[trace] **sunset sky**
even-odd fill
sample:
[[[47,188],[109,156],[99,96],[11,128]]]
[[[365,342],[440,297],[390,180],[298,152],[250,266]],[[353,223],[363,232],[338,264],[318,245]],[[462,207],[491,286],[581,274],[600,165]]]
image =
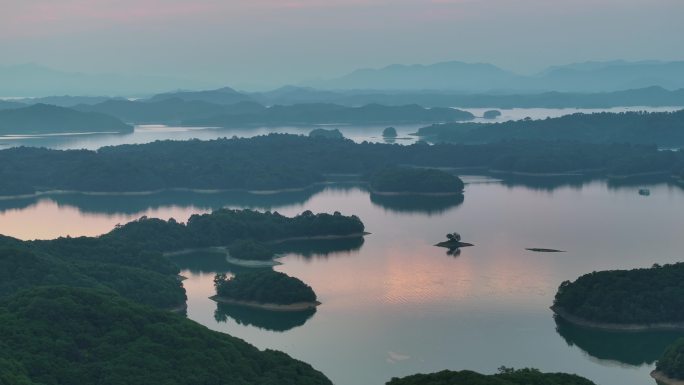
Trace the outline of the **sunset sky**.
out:
[[[32,62],[68,71],[158,74],[197,79],[219,79],[227,84],[256,85],[274,85],[324,77],[333,77],[360,67],[379,67],[394,63],[412,64],[454,60],[491,63],[522,73],[532,73],[549,65],[592,60],[628,59],[684,60],[684,0],[575,0],[565,1],[527,0],[192,0],[0,0],[0,66]]]

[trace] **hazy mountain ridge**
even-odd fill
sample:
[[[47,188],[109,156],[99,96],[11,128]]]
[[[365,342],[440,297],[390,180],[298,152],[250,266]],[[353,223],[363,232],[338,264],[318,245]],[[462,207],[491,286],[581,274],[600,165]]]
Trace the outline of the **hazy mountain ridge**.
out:
[[[597,92],[614,91],[653,86],[658,86],[668,89],[684,88],[684,62],[663,62],[653,61],[631,62],[622,61],[600,62],[590,62],[551,67],[533,76],[526,76],[513,73],[490,64],[451,61],[426,65],[392,65],[378,69],[360,69],[337,78],[304,84],[324,89],[420,90],[456,90],[464,92],[523,91],[531,92],[550,91]]]

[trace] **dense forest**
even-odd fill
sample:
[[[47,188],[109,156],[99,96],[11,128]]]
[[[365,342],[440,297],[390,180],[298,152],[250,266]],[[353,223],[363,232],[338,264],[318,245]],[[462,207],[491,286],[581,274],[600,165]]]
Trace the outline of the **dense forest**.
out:
[[[0,110],[0,135],[17,134],[40,134],[63,133],[104,132],[126,133],[133,132],[133,127],[124,123],[117,118],[102,114],[81,112],[66,108],[42,104],[36,104],[31,106],[13,109]]]
[[[260,271],[241,273],[233,277],[228,277],[224,274],[220,274],[216,275],[214,281],[217,297],[227,299],[239,301],[254,302],[265,304],[271,304],[286,305],[298,303],[316,303],[317,297],[312,288],[297,278],[289,276],[283,273],[270,270],[260,270]]]
[[[470,371],[460,371],[458,372],[445,370],[440,372],[428,374],[418,374],[409,376],[402,378],[394,378],[386,384],[389,385],[595,385],[594,383],[580,376],[562,373],[543,373],[534,369],[523,369],[517,370],[506,368],[500,368],[499,373],[492,375],[485,375]]]
[[[575,317],[594,322],[616,324],[637,324],[680,323],[684,322],[684,262],[661,266],[655,264],[652,268],[595,272],[582,276],[574,282],[565,281],[561,284],[555,297],[554,307]]]
[[[656,370],[664,374],[671,379],[684,380],[684,338],[682,338],[677,340],[667,348],[663,355],[658,361],[656,365]]]
[[[619,143],[652,144],[668,147],[684,146],[684,109],[676,112],[658,112],[650,113],[640,112],[575,114],[541,120],[524,119],[524,120],[485,124],[471,123],[459,123],[437,124],[419,129],[417,134],[422,138],[434,142],[485,143],[514,139],[523,140],[568,140],[593,143]]]
[[[332,384],[327,378],[307,364],[293,359],[283,353],[271,350],[261,351],[241,340],[222,333],[212,331],[194,322],[169,312],[150,308],[122,298],[108,291],[61,286],[48,286],[21,292],[8,298],[0,299],[0,383],[18,385],[100,384],[104,385],[127,384],[203,385],[208,384],[313,384]]]
[[[182,249],[230,245],[239,240],[251,239],[259,242],[279,240],[290,238],[300,238],[326,236],[362,236],[365,226],[357,216],[345,216],[337,212],[333,214],[321,213],[317,214],[307,211],[293,217],[287,217],[275,212],[260,212],[249,210],[220,209],[208,214],[193,214],[185,224],[172,219],[168,221],[145,217],[118,227],[109,233],[100,237],[101,240],[134,245],[149,251],[174,251]]]
[[[447,144],[431,145],[420,143],[408,146],[374,143],[355,143],[349,140],[331,140],[292,135],[272,134],[248,139],[221,139],[210,141],[160,141],[147,144],[106,147],[97,151],[77,150],[64,151],[35,148],[13,148],[0,151],[0,195],[18,195],[50,190],[102,191],[151,191],[174,188],[263,190],[301,188],[326,179],[326,174],[371,174],[387,167],[406,165],[431,167],[479,168],[481,173],[487,170],[534,173],[560,173],[588,171],[598,176],[656,173],[684,175],[684,151],[660,151],[654,146],[622,144],[593,144],[568,141],[506,141],[480,145]]]
[[[409,193],[439,193],[462,194],[464,187],[464,183],[459,177],[444,171],[433,169],[398,167],[383,169],[370,177],[370,187],[373,192],[380,193],[404,192]]]

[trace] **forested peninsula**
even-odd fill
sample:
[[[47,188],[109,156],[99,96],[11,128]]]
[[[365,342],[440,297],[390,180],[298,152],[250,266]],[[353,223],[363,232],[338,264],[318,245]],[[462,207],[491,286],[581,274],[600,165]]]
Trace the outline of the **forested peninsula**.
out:
[[[680,338],[668,347],[656,364],[656,370],[652,372],[652,377],[666,385],[679,385],[684,382],[684,338]]]
[[[356,216],[305,213],[295,217],[285,217],[276,213],[263,213],[247,210],[220,210],[211,214],[195,215],[185,223],[145,218],[123,225],[99,237],[69,237],[40,241],[24,241],[0,235],[0,382],[14,384],[117,383],[143,383],[194,384],[221,383],[227,375],[234,384],[330,384],[329,380],[308,365],[279,352],[258,350],[241,340],[215,332],[168,311],[183,311],[186,297],[178,275],[180,269],[161,253],[167,250],[229,244],[239,239],[268,240],[336,235],[363,235],[364,226]],[[258,287],[273,284],[272,276],[249,281],[250,299],[286,302],[295,299],[316,300],[312,290],[299,280],[278,278],[276,287]]]
[[[684,279],[684,262],[661,266],[655,265],[651,268],[594,272],[582,276],[573,282],[566,281],[560,285],[552,308],[557,315],[572,323],[595,328],[623,330],[678,329],[684,329],[684,287],[681,283]]]
[[[139,304],[106,290],[63,286],[42,286],[0,299],[0,383],[18,385],[105,384],[167,384],[172,385],[229,384],[278,384],[297,385],[332,384],[324,375],[305,363],[273,350],[260,351],[242,340],[223,333],[213,331],[181,316]]]
[[[458,123],[436,124],[418,129],[417,135],[426,140],[433,142],[488,143],[504,140],[565,140],[592,143],[618,143],[651,144],[667,147],[675,147],[684,146],[684,109],[676,112],[639,112],[576,114],[540,120],[526,119],[522,120],[483,124],[475,123]]]
[[[655,146],[623,144],[596,144],[567,141],[508,141],[477,145],[449,144],[428,145],[419,143],[407,146],[376,143],[355,143],[349,140],[334,140],[283,134],[272,134],[248,139],[221,139],[209,141],[160,141],[146,144],[105,147],[97,151],[81,150],[52,150],[41,148],[13,148],[0,151],[0,196],[29,196],[48,191],[72,191],[98,193],[147,193],[172,189],[221,190],[261,190],[300,189],[326,180],[328,174],[347,174],[370,175],[386,168],[401,165],[440,168],[470,168],[485,172],[490,171],[538,175],[579,173],[596,176],[622,177],[631,175],[656,174],[667,178],[684,176],[684,151],[660,151]]]
[[[29,135],[63,133],[126,133],[133,132],[133,127],[114,117],[98,113],[81,112],[67,108],[43,104],[36,104],[31,106],[13,109],[0,110],[0,135]]]

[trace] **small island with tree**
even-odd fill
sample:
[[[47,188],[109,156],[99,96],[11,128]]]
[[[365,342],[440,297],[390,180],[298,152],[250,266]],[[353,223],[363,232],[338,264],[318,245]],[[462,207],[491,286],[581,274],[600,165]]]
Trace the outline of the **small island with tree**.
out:
[[[464,183],[459,177],[444,171],[435,169],[401,167],[393,167],[391,168],[386,168],[374,174],[370,179],[370,188],[372,193],[383,195],[429,195],[434,196],[463,195]]]
[[[300,280],[282,273],[271,270],[242,273],[230,278],[225,274],[217,274],[213,280],[217,295],[212,297],[213,301],[277,311],[302,311],[317,307],[320,303],[312,288]]]
[[[566,281],[561,284],[556,295],[552,310],[560,317],[567,321],[581,326],[612,330],[628,330],[632,331],[649,330],[684,330],[684,263],[678,263],[661,266],[657,264],[650,268],[593,272],[582,276],[574,282]]]
[[[667,385],[680,385],[684,384],[684,338],[680,338],[668,347],[656,364],[656,368],[650,375],[660,383]]]
[[[466,247],[473,246],[473,244],[464,242],[461,241],[461,235],[456,232],[446,234],[447,241],[438,242],[435,246],[448,248],[451,250],[458,249],[462,247]]]
[[[382,133],[383,138],[396,138],[398,135],[396,129],[393,127],[388,127],[384,129]]]

